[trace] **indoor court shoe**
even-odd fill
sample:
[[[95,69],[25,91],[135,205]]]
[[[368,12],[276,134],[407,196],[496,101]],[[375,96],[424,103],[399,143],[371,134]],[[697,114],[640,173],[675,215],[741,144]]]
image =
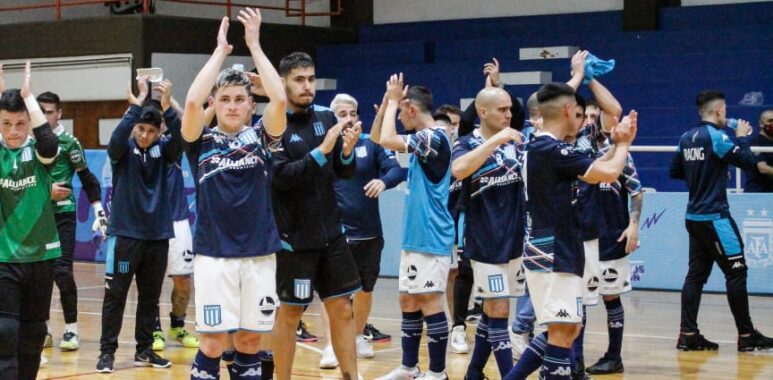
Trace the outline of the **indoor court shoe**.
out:
[[[305,323],[301,320],[296,331],[296,341],[308,343],[309,342],[314,342],[318,341],[318,337],[308,332]]]
[[[182,327],[174,327],[169,329],[168,335],[169,339],[173,339],[179,342],[186,348],[199,348],[199,339],[195,336]]]
[[[435,373],[431,371],[428,371],[421,374],[417,377],[414,379],[429,380],[448,380],[448,376],[447,376],[446,372],[439,373]]]
[[[172,366],[170,361],[159,356],[151,349],[148,349],[143,352],[135,354],[134,365],[140,367],[167,368]]]
[[[53,347],[53,338],[51,334],[49,333],[47,333],[45,339],[43,348],[48,348]]]
[[[363,334],[366,340],[378,343],[391,341],[391,335],[383,333],[377,329],[371,324],[366,324]]]
[[[458,325],[460,326],[454,326],[451,333],[451,352],[459,354],[467,354],[469,351],[469,347],[464,326]]]
[[[763,335],[758,331],[754,330],[750,336],[744,337],[739,337],[738,342],[738,352],[749,352],[757,350],[768,350],[773,348],[773,339],[770,338]]]
[[[358,335],[355,342],[356,346],[356,354],[358,358],[374,358],[374,352],[371,343],[365,339],[363,335]]]
[[[320,369],[334,369],[338,367],[339,363],[336,357],[333,349],[331,345],[325,347],[322,353],[322,356],[320,360],[319,365]]]
[[[114,355],[112,354],[104,353],[99,356],[98,361],[96,367],[96,371],[99,373],[112,373],[114,364]]]
[[[46,356],[42,354],[41,355],[41,360],[40,358],[39,368],[43,368],[47,367],[48,363],[48,360]]]
[[[475,321],[476,323],[481,317],[483,312],[482,305],[477,303],[474,303],[472,308],[468,310],[468,314],[465,320],[469,322]]]
[[[152,350],[155,351],[163,351],[165,347],[165,339],[162,331],[154,331],[153,333],[153,337]]]
[[[589,367],[584,370],[591,374],[595,374],[602,375],[606,374],[623,373],[624,371],[624,367],[621,359],[614,359],[604,356],[596,363]]]
[[[704,336],[697,332],[692,335],[687,335],[680,333],[676,347],[678,349],[682,351],[695,351],[714,350],[718,350],[718,344],[707,340]],[[740,348],[740,342],[739,345]]]
[[[61,351],[74,351],[79,348],[79,344],[78,335],[70,331],[68,331],[63,334],[63,340],[61,341],[59,346]]]
[[[408,368],[401,365],[394,369],[386,375],[375,379],[378,380],[411,380],[420,378],[423,374],[419,370],[418,366],[412,368]]]

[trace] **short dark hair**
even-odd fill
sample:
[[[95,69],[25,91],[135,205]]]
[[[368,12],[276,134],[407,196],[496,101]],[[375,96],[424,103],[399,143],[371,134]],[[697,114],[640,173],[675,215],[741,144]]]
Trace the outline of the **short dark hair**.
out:
[[[696,104],[699,110],[703,108],[707,104],[715,100],[725,100],[725,96],[722,92],[715,90],[704,90],[699,93],[696,98]]]
[[[461,118],[462,113],[461,109],[458,107],[454,105],[448,104],[444,104],[437,108],[436,113],[436,114],[440,113],[441,114],[452,114],[459,115]]]
[[[279,75],[284,77],[291,72],[295,68],[315,67],[315,63],[309,54],[302,52],[292,52],[281,59],[278,67],[278,71]]]
[[[41,93],[37,98],[38,103],[50,103],[54,104],[57,110],[61,109],[61,104],[60,99],[58,95],[52,92],[48,91]]]
[[[410,86],[407,91],[405,99],[409,100],[412,103],[423,112],[432,112],[430,111],[433,107],[433,96],[429,88],[424,86],[418,85],[416,86]]]
[[[592,100],[590,100],[586,101],[582,96],[576,93],[575,94],[575,99],[578,105],[579,106],[583,109],[583,113],[584,113],[587,107]]]
[[[541,86],[537,93],[537,99],[540,104],[543,103],[548,102],[557,98],[565,96],[570,97],[574,97],[575,93],[574,89],[570,86],[564,83],[553,82]]]
[[[145,105],[141,110],[140,116],[136,123],[141,123],[148,124],[152,125],[156,127],[160,127],[162,122],[162,116],[160,111],[155,106],[151,105]]]
[[[595,99],[591,98],[587,99],[585,99],[585,108],[590,107],[594,107],[598,109],[602,109],[601,108]]]
[[[212,92],[213,97],[218,89],[229,86],[243,86],[246,90],[248,94],[250,93],[252,84],[248,76],[242,71],[231,68],[226,68],[220,72],[213,87]]]
[[[449,125],[452,123],[450,118],[447,114],[438,112],[436,112],[436,113],[432,115],[434,120],[437,122],[440,122],[445,123]]]
[[[4,91],[0,97],[0,110],[4,110],[8,112],[14,113],[19,112],[26,112],[27,110],[23,99],[21,96],[20,89],[9,89]]]

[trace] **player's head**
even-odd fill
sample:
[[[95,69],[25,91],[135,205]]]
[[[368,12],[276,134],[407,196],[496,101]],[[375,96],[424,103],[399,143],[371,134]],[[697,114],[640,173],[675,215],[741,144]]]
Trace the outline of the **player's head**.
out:
[[[30,118],[19,89],[8,89],[1,94],[0,99],[0,132],[2,136],[4,144],[10,149],[14,149],[18,148],[24,144],[30,133]]]
[[[147,149],[157,141],[161,136],[161,128],[163,120],[160,110],[155,105],[146,105],[141,109],[140,116],[133,127],[132,135],[138,147],[143,149]]]
[[[575,124],[577,118],[584,119],[584,113],[577,114],[577,103],[574,89],[570,86],[564,83],[550,83],[542,86],[537,93],[540,111],[544,121],[543,128],[547,128],[548,124],[559,126],[565,134],[568,134]]]
[[[444,104],[436,109],[435,114],[444,114],[450,119],[451,123],[450,127],[453,131],[457,131],[460,125],[461,120],[462,112],[460,108],[454,105],[448,104]]]
[[[284,83],[289,104],[293,107],[299,109],[304,109],[310,106],[315,98],[316,88],[315,64],[311,57],[306,53],[302,52],[293,52],[282,58],[279,64],[278,72]]]
[[[578,94],[575,94],[575,99],[577,104],[575,107],[575,116],[572,127],[567,135],[565,139],[568,142],[572,143],[576,140],[584,126],[584,116],[587,112],[587,106],[586,102],[584,98]]]
[[[436,113],[432,115],[434,122],[435,120],[435,125],[443,127],[446,133],[453,142],[454,136],[454,131],[452,127],[452,121],[450,117],[446,114],[442,113]]]
[[[723,128],[726,124],[727,120],[725,96],[722,92],[714,90],[705,90],[700,92],[696,98],[696,104],[702,120],[712,122]]]
[[[426,87],[418,85],[408,88],[405,98],[399,105],[400,115],[400,120],[406,130],[415,130],[422,122],[422,116],[432,116],[431,111],[433,107],[433,96],[430,90]]]
[[[529,119],[535,120],[541,117],[539,106],[539,102],[537,98],[537,91],[531,94],[527,100],[527,107],[529,115]]]
[[[512,106],[512,101],[509,94],[504,90],[498,87],[488,87],[481,90],[477,95],[475,100],[476,110],[480,120],[481,128],[486,128],[497,132],[506,128],[510,127],[512,116],[511,108]]]
[[[56,128],[62,116],[62,111],[60,99],[57,94],[46,91],[37,96],[37,100],[51,128]]]
[[[761,113],[759,122],[760,130],[770,137],[773,137],[773,109],[767,109]]]
[[[335,114],[339,123],[348,123],[352,125],[359,121],[358,106],[357,100],[349,94],[341,93],[335,96],[330,105],[330,108]]]
[[[226,68],[219,74],[212,91],[208,106],[214,107],[217,123],[219,127],[227,131],[236,131],[241,129],[252,113],[254,103],[250,95],[251,83],[246,74],[239,70],[231,68]]]
[[[587,99],[586,104],[584,116],[584,126],[598,125],[601,110],[597,102],[593,99]]]

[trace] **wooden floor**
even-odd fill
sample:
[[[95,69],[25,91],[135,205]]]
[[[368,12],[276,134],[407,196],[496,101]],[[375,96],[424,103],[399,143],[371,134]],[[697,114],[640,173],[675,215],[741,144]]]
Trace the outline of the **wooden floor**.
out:
[[[623,298],[626,316],[625,337],[623,355],[626,371],[624,375],[597,376],[605,379],[773,379],[773,352],[740,355],[735,349],[736,332],[724,295],[704,295],[699,320],[702,331],[708,338],[720,343],[720,351],[712,353],[681,353],[674,349],[675,338],[679,325],[679,293],[635,291]],[[79,351],[63,353],[57,348],[63,325],[63,318],[57,290],[55,290],[51,310],[51,323],[55,338],[55,347],[43,350],[49,361],[48,366],[40,371],[38,379],[186,379],[196,350],[183,348],[173,342],[167,342],[167,349],[161,354],[175,364],[169,369],[133,368],[134,341],[133,337],[136,291],[131,290],[125,313],[123,327],[119,340],[120,346],[116,356],[115,373],[108,375],[95,373],[100,327],[100,315],[103,292],[103,264],[76,263],[75,274],[79,290],[79,323],[81,346]],[[397,299],[397,281],[393,279],[381,279],[376,286],[374,307],[370,321],[383,331],[393,335],[393,342],[373,345],[377,356],[373,359],[359,361],[359,370],[367,380],[385,373],[398,364],[401,356],[399,336],[400,314]],[[299,379],[323,378],[328,379],[341,379],[338,370],[320,370],[317,365],[325,342],[324,338],[314,344],[298,344],[292,377]],[[590,307],[585,347],[586,364],[591,364],[604,353],[607,341],[604,306]],[[750,297],[753,321],[764,334],[773,335],[773,297]],[[470,355],[451,354],[449,350],[447,366],[450,379],[462,379]],[[310,308],[304,318],[313,333],[321,336],[318,303]],[[168,328],[169,297],[172,282],[167,279],[161,301],[162,326]],[[487,367],[487,375],[492,379],[499,378],[493,358]],[[427,366],[426,350],[423,344],[419,363],[423,369]],[[188,312],[188,329],[193,329],[194,312],[192,306]],[[468,328],[470,342],[474,328]]]

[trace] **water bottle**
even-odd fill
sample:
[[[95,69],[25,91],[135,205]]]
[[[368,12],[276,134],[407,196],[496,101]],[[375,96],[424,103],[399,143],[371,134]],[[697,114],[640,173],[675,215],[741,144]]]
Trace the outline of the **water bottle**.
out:
[[[731,118],[727,119],[727,127],[733,130],[736,130],[738,125],[738,120],[734,118]]]

